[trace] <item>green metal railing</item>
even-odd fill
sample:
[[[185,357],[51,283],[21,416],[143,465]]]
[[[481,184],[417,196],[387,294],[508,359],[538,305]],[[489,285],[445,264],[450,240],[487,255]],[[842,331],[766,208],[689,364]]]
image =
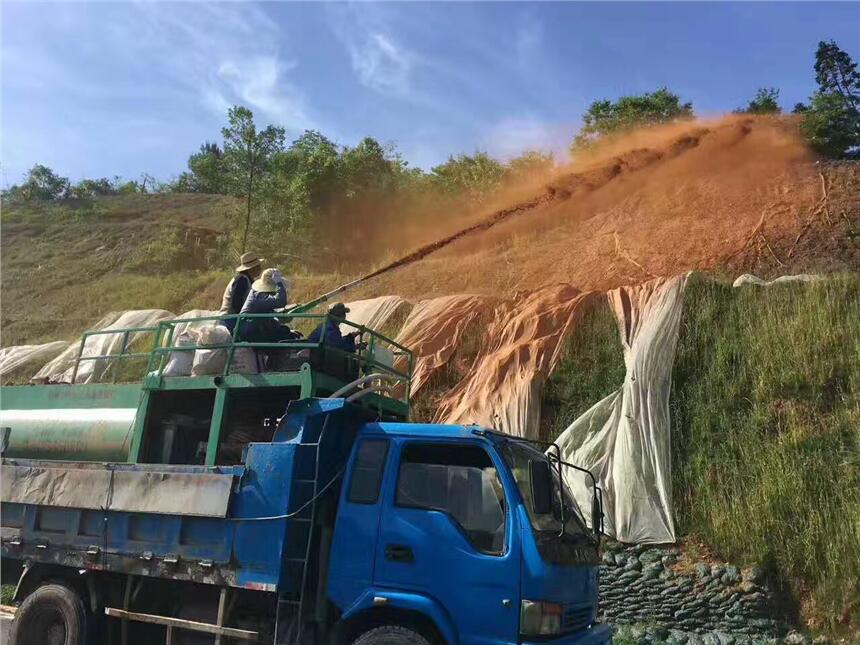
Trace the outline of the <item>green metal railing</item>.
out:
[[[413,356],[409,350],[395,341],[373,330],[346,320],[332,319],[326,314],[292,313],[254,314],[219,315],[161,321],[153,326],[106,330],[86,331],[82,336],[73,370],[71,382],[75,384],[82,362],[107,360],[112,362],[114,382],[120,375],[119,365],[124,361],[136,358],[147,358],[145,375],[161,376],[172,352],[193,352],[199,350],[227,350],[227,357],[221,375],[230,374],[236,349],[299,351],[318,349],[354,358],[358,365],[360,374],[380,373],[403,384],[404,398],[408,403],[409,385],[413,367]],[[304,338],[279,342],[251,342],[241,340],[242,322],[254,319],[295,320],[323,325],[323,331],[319,342],[308,341]],[[199,343],[177,346],[174,342],[177,327],[182,326],[188,328],[202,324],[214,324],[231,319],[236,321],[229,342],[214,344]],[[358,332],[358,339],[367,339],[357,344],[355,353],[326,344],[327,321],[331,320]],[[118,353],[83,356],[89,338],[104,335],[122,335]],[[147,351],[128,351],[131,337],[153,333],[152,348]],[[380,346],[389,350],[393,356],[392,366],[377,360],[377,350]]]

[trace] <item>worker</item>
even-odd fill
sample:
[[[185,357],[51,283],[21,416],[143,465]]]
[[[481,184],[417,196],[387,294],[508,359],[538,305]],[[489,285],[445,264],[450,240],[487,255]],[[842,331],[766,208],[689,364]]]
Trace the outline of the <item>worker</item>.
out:
[[[360,331],[355,331],[343,336],[340,330],[340,323],[344,321],[350,310],[342,303],[336,303],[329,309],[327,319],[314,329],[308,337],[307,340],[311,342],[318,342],[322,341],[325,345],[337,348],[347,352],[355,352],[357,348],[355,341],[356,337],[360,334]]]
[[[235,270],[235,274],[228,284],[223,294],[221,307],[218,313],[223,316],[239,314],[246,300],[253,281],[260,277],[262,270],[262,263],[266,260],[249,251],[241,255],[240,264]],[[220,320],[220,324],[232,332],[235,327],[236,319]]]
[[[263,271],[259,278],[253,282],[244,304],[241,309],[240,314],[271,314],[284,307],[287,302],[287,294],[285,281],[283,276],[279,270],[270,268]],[[280,323],[274,316],[267,318],[251,318],[242,320],[238,336],[241,341],[266,343],[293,340],[301,336]]]

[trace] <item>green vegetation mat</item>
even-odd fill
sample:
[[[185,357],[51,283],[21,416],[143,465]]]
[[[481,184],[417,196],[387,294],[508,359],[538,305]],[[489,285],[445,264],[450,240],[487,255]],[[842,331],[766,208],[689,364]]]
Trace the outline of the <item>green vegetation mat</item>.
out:
[[[807,612],[833,620],[856,609],[860,592],[860,467],[858,444],[860,433],[860,275],[806,284],[797,283],[760,288],[752,286],[736,289],[695,276],[688,285],[673,376],[673,464],[675,504],[681,532],[697,535],[728,558],[759,561],[767,564],[778,583],[781,577],[789,600],[805,599]]]
[[[740,563],[762,562],[785,600],[782,608],[792,617],[811,617],[830,626],[857,610],[860,596],[860,449],[860,276],[841,276],[815,283],[735,288],[695,274],[688,283],[673,373],[672,410],[674,503],[679,534],[703,541],[721,557]],[[625,368],[614,316],[605,302],[591,309],[567,340],[564,357],[546,385],[542,430],[544,438],[553,439],[575,418],[622,383]]]

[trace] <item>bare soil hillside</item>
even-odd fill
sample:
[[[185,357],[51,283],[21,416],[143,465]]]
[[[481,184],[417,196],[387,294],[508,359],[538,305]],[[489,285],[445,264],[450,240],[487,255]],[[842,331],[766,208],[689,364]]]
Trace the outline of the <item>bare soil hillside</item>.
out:
[[[749,270],[767,275],[795,271],[839,271],[860,269],[860,166],[821,164],[804,145],[790,119],[730,117],[716,122],[700,122],[636,134],[564,171],[529,199],[488,214],[468,227],[425,245],[376,271],[381,274],[360,290],[364,294],[396,293],[410,298],[458,292],[501,294],[555,282],[573,283],[582,289],[606,289],[698,268],[735,273]]]

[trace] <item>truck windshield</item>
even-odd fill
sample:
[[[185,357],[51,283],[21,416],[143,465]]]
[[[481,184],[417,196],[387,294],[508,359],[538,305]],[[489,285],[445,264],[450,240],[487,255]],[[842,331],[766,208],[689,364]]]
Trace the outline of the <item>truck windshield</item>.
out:
[[[564,530],[562,533],[560,501],[556,492],[553,496],[553,508],[551,513],[540,515],[534,513],[531,495],[531,487],[529,471],[529,462],[535,460],[546,460],[546,455],[529,444],[513,440],[506,440],[500,447],[503,458],[510,468],[526,507],[533,530],[541,538],[561,536],[575,543],[590,542],[592,538],[579,508],[566,484],[561,487],[565,505],[564,515],[565,523]],[[554,467],[552,470],[555,486],[558,487],[558,474]]]

